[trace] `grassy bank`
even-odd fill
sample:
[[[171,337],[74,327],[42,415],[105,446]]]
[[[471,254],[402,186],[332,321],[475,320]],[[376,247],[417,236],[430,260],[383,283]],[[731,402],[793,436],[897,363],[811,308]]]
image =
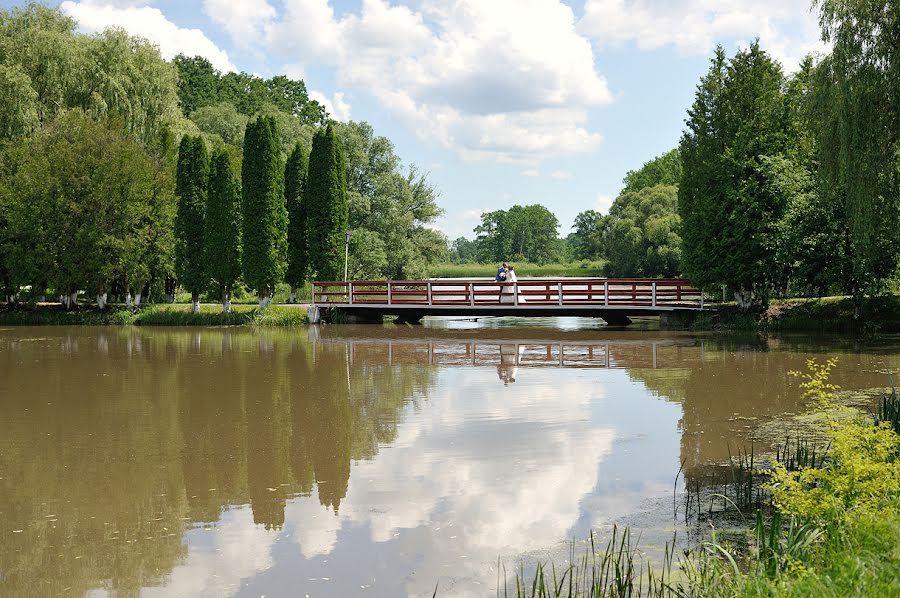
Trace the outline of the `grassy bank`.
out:
[[[885,396],[874,414],[852,411],[837,400],[836,389],[828,383],[829,364],[812,364],[802,385],[813,408],[825,414],[825,434],[830,442],[824,459],[805,459],[800,448],[774,459],[770,467],[752,472],[764,478],[765,504],[741,515],[746,529],[742,537],[726,540],[715,531],[718,524],[712,513],[703,526],[714,531],[706,540],[697,540],[677,558],[673,544],[667,547],[665,561],[650,569],[630,534],[615,531],[607,543],[595,543],[593,536],[585,556],[572,554],[566,565],[543,564],[517,573],[513,587],[498,587],[498,596],[622,597],[627,596],[690,597],[787,597],[900,596],[900,460],[900,399],[895,391]],[[731,511],[749,506],[730,502]]]
[[[692,327],[697,330],[741,330],[825,332],[876,333],[900,333],[900,295],[866,298],[859,302],[849,298],[836,297],[817,299],[796,299],[775,301],[765,310],[758,309],[744,312],[732,305],[726,305],[715,311],[703,314],[694,321]]]
[[[603,260],[590,262],[586,261],[565,263],[536,264],[527,262],[512,262],[518,277],[600,277],[605,264]],[[443,278],[463,278],[494,277],[500,264],[483,264],[469,263],[463,264],[443,263],[430,266],[428,273],[430,277]]]
[[[135,325],[158,326],[297,326],[308,324],[306,309],[298,307],[272,306],[263,312],[253,305],[234,305],[230,314],[224,314],[220,306],[202,306],[199,313],[191,313],[190,305],[180,304],[164,305],[149,305],[135,312],[122,308],[113,307],[103,311],[87,307],[67,311],[58,306],[46,305],[36,306],[20,305],[13,308],[6,306],[0,307],[0,325]]]

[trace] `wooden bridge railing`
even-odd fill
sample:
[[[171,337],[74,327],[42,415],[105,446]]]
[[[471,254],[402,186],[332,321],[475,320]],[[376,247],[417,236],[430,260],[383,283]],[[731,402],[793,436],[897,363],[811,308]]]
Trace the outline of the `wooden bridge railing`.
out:
[[[620,279],[570,279],[524,279],[516,283],[479,279],[440,279],[413,281],[379,281],[313,282],[313,304],[319,306],[383,306],[443,306],[466,307],[506,305],[513,307],[554,306],[674,308],[703,309],[704,296],[685,279]]]

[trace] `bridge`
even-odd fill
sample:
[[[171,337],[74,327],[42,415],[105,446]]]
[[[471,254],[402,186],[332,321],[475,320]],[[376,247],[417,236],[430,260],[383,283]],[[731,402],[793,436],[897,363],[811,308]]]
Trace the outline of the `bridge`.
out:
[[[630,316],[661,316],[700,311],[705,308],[704,295],[686,279],[593,278],[529,278],[514,282],[499,282],[489,279],[445,279],[382,281],[313,282],[312,289],[311,321],[317,322],[322,312],[338,313],[348,320],[367,322],[380,322],[384,316],[396,316],[400,322],[419,323],[424,316],[492,316],[553,317],[564,316],[599,317],[611,325],[626,325],[631,323]]]

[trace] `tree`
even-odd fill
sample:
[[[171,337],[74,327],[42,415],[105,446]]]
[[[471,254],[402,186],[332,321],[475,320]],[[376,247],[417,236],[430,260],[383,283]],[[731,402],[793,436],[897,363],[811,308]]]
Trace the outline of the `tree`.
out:
[[[308,240],[310,269],[320,281],[333,281],[342,279],[345,237],[348,225],[349,211],[345,164],[342,150],[336,139],[333,125],[318,131],[314,137],[309,162],[309,170],[304,200],[308,216]]]
[[[244,279],[248,286],[257,292],[260,308],[264,309],[269,305],[277,283],[283,280],[286,267],[287,251],[287,213],[284,197],[284,173],[280,158],[279,143],[275,121],[272,117],[260,116],[248,123],[244,141],[244,156],[242,168],[243,198],[243,269]]]
[[[115,282],[125,288],[144,284],[148,275],[145,267],[154,249],[150,241],[153,231],[159,224],[152,206],[166,195],[158,195],[160,178],[154,161],[117,121],[99,122],[78,110],[65,113],[33,135],[12,140],[3,148],[0,184],[0,219],[7,224],[7,234],[1,239],[0,260],[13,293],[21,286],[40,282],[59,291],[68,307],[74,307],[74,298],[80,290],[92,291],[100,308],[105,308],[108,290]]]
[[[900,28],[900,13],[894,0],[815,0],[820,14],[823,39],[832,44],[832,52],[815,69],[813,87],[815,117],[813,124],[817,140],[821,192],[832,208],[845,213],[849,239],[850,266],[845,273],[850,291],[855,295],[879,290],[885,280],[897,271],[900,252],[900,147],[900,54],[897,41]]]
[[[603,217],[599,212],[592,210],[586,210],[576,216],[573,227],[575,229],[568,237],[568,242],[572,248],[574,258],[578,260],[595,260],[602,256],[602,227]]]
[[[452,242],[450,248],[450,260],[454,263],[471,263],[477,261],[477,247],[475,242],[464,237],[459,237]]]
[[[602,233],[603,253],[608,260],[604,272],[610,277],[675,277],[681,275],[681,239],[677,232],[680,227],[680,219],[676,211],[678,189],[672,185],[655,185],[634,191],[623,192],[614,202],[608,216],[604,218],[600,227]]]
[[[782,216],[786,207],[782,196],[772,193],[765,183],[760,157],[782,154],[786,147],[781,67],[754,43],[747,49],[739,52],[727,63],[721,47],[717,49],[709,73],[701,80],[681,144],[681,152],[684,169],[679,194],[679,210],[683,223],[684,257],[686,270],[695,283],[707,287],[723,283],[733,290],[740,306],[747,309],[753,301],[765,300],[776,282],[777,268],[774,233],[776,223]]]
[[[629,171],[623,179],[624,186],[622,193],[638,191],[644,188],[656,185],[678,185],[682,177],[682,163],[679,149],[675,148],[647,162],[637,171]]]
[[[225,314],[231,311],[231,293],[241,274],[241,231],[242,225],[240,184],[231,156],[227,150],[221,149],[214,153],[210,167],[204,236],[206,260],[209,278],[216,284],[220,292]]]
[[[288,229],[287,238],[288,242],[287,267],[285,279],[291,288],[290,299],[291,304],[295,301],[297,288],[302,286],[306,281],[309,269],[309,261],[307,231],[307,213],[304,201],[304,189],[306,182],[308,167],[308,156],[302,147],[298,143],[289,156],[285,168],[285,197],[288,219]]]
[[[414,166],[405,168],[394,150],[393,144],[385,137],[376,135],[370,124],[357,122],[335,124],[335,135],[339,138],[346,162],[348,196],[349,200],[349,225],[355,234],[364,229],[376,235],[385,251],[385,262],[375,257],[378,253],[377,249],[370,250],[360,242],[351,241],[350,254],[351,269],[355,272],[365,271],[374,277],[386,277],[396,279],[413,279],[425,276],[430,265],[447,257],[446,239],[430,227],[443,212],[437,204],[438,193],[425,175]],[[383,264],[378,271],[372,269],[375,264]]]
[[[560,258],[562,251],[562,243],[558,236],[558,221],[554,214],[539,204],[527,206],[514,206],[508,210],[499,210],[482,214],[482,224],[475,229],[479,251],[479,261],[484,261],[526,260],[538,263],[547,263]]]
[[[205,144],[200,136],[184,136],[180,143],[176,175],[176,193],[178,197],[178,207],[175,222],[176,248],[176,271],[180,285],[191,294],[192,312],[199,312],[199,295],[206,287],[209,279],[206,269],[206,258],[204,236],[207,199],[207,188],[209,181],[209,164]]]

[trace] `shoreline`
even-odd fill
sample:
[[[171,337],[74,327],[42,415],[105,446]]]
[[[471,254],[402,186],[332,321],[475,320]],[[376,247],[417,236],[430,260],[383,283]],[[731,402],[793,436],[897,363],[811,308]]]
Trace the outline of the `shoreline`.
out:
[[[695,331],[848,333],[853,334],[900,334],[900,295],[865,298],[857,303],[850,298],[790,299],[772,303],[768,308],[742,312],[732,305],[726,305],[700,314],[691,321],[667,328]],[[200,313],[190,313],[190,303],[147,304],[134,311],[117,304],[101,311],[92,305],[84,305],[70,311],[55,303],[35,304],[22,303],[12,306],[0,303],[0,326],[113,325],[168,326],[308,326],[307,303],[289,304],[274,304],[262,312],[255,304],[232,304],[232,313],[224,314],[219,303],[202,303]]]

